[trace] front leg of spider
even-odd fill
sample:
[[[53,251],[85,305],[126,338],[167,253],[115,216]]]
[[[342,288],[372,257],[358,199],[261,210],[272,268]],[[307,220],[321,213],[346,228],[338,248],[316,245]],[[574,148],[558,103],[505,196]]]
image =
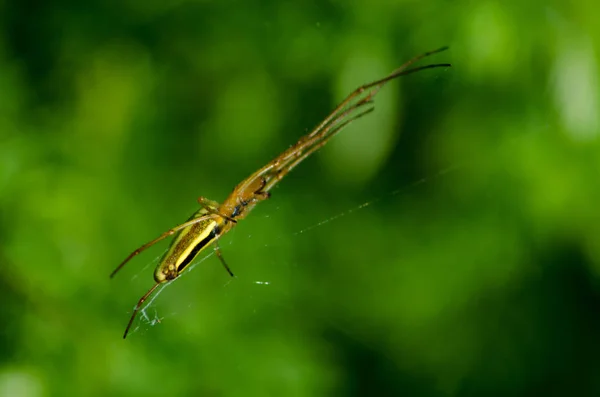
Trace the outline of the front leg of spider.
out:
[[[270,192],[266,191],[268,192],[263,191],[263,190],[267,184],[267,182],[266,178],[262,177],[261,180],[261,185],[259,189],[258,189],[254,192],[254,196],[259,200],[265,200],[271,197]]]
[[[237,198],[237,204],[234,210],[234,217],[238,215],[245,209],[250,205],[254,205],[261,201],[265,200],[270,198],[270,193],[263,190],[267,184],[267,179],[264,177],[260,177],[260,186],[257,188],[252,187],[251,193],[246,197],[241,196]]]
[[[269,192],[256,192],[257,196],[262,200],[265,200],[270,198],[271,197],[271,193]]]

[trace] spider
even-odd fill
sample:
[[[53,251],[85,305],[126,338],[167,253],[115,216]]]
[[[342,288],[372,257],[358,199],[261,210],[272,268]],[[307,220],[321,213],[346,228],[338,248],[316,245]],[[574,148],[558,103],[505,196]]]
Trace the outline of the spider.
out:
[[[161,284],[167,283],[177,278],[185,271],[200,252],[214,243],[216,255],[228,273],[234,276],[224,259],[218,244],[219,238],[233,228],[240,220],[244,219],[257,204],[269,198],[271,189],[293,169],[313,153],[323,146],[334,136],[349,124],[374,110],[373,101],[374,97],[387,82],[400,76],[406,75],[426,69],[452,66],[448,64],[433,64],[407,69],[410,65],[425,57],[445,50],[449,47],[443,47],[436,50],[424,53],[409,60],[384,78],[361,86],[348,95],[318,126],[285,151],[237,185],[230,194],[221,204],[203,197],[197,198],[201,208],[185,222],[165,232],[158,237],[133,251],[111,274],[111,278],[118,272],[134,257],[158,242],[177,233],[170,246],[155,269],[154,276],[155,283],[139,300],[133,311],[122,338],[126,338],[135,318],[144,303]]]

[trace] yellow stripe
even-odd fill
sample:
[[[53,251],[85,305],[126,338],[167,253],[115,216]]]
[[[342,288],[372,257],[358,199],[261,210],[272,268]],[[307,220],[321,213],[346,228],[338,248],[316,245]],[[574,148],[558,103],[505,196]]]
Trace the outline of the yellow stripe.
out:
[[[217,222],[211,219],[210,222],[204,226],[202,230],[194,239],[188,246],[180,255],[175,265],[177,269],[181,263],[190,255],[191,251],[211,233],[217,225]],[[191,226],[190,229],[184,229],[178,237],[177,241],[174,243],[173,250],[175,247],[181,240],[184,236],[188,234],[193,226]]]

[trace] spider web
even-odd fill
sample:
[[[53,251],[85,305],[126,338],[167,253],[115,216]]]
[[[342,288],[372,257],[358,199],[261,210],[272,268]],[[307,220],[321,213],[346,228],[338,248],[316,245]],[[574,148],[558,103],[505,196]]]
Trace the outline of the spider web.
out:
[[[283,240],[309,233],[321,227],[345,217],[354,215],[367,208],[375,205],[387,198],[409,193],[416,187],[442,177],[461,168],[463,166],[455,165],[446,168],[430,176],[421,178],[409,184],[374,198],[310,225],[289,234],[276,236],[278,237],[263,247],[268,248],[281,244]],[[139,311],[138,316],[129,332],[129,335],[144,331],[163,323],[167,319],[177,315],[177,311],[172,311],[165,314],[159,314],[159,298],[167,289],[181,280],[187,279],[196,267],[215,255],[214,245],[212,250],[204,252],[193,262],[191,266],[176,279],[160,286],[152,296],[147,300]],[[245,279],[236,277],[228,279],[221,287],[227,288],[233,283],[244,283],[259,287],[273,288],[278,295],[286,295],[285,291],[268,280]],[[148,280],[148,275],[168,249],[164,249],[162,253],[149,262],[140,270],[131,277],[131,281],[138,280]],[[220,240],[220,246],[227,251],[235,245],[235,239],[230,239],[224,243]],[[271,218],[273,214],[265,214],[262,218]],[[244,238],[251,239],[253,234],[248,234]],[[277,211],[280,207],[275,207],[273,211]],[[188,303],[187,307],[191,307],[193,303]],[[131,311],[127,313],[131,315]]]
[[[310,233],[321,227],[349,216],[354,216],[369,207],[374,206],[388,198],[408,194],[417,187],[445,177],[450,174],[466,167],[476,166],[483,159],[470,159],[462,163],[449,166],[431,175],[423,177],[389,192],[383,194],[305,227],[294,232],[279,236],[265,244],[263,248],[275,248],[286,240]],[[129,334],[145,331],[177,315],[179,311],[170,311],[160,314],[157,302],[161,302],[159,297],[170,287],[183,280],[187,279],[196,267],[215,255],[214,244],[213,249],[202,253],[183,274],[176,279],[160,286],[139,311],[138,317],[134,322]],[[281,304],[289,294],[285,289],[268,279],[257,279],[245,277],[230,278],[221,286],[225,290],[233,285],[244,285],[259,288],[270,288],[273,293],[280,297],[277,304]],[[147,280],[151,268],[155,267],[163,254],[148,263],[137,273],[133,276],[132,281],[139,278]],[[219,241],[220,247],[226,251],[232,251],[231,247],[235,246],[236,238],[229,238]],[[178,301],[176,307],[192,307],[200,302],[184,302]],[[508,139],[504,144],[513,145],[515,141],[525,137],[521,135]],[[269,214],[262,215],[262,218],[275,218],[272,212],[277,211],[280,207],[274,207]],[[227,236],[235,236],[238,228],[234,228]],[[248,239],[253,238],[253,234],[247,234],[241,238]],[[538,131],[527,135],[540,133]],[[344,332],[342,327],[336,327]],[[252,214],[255,219],[257,214]]]

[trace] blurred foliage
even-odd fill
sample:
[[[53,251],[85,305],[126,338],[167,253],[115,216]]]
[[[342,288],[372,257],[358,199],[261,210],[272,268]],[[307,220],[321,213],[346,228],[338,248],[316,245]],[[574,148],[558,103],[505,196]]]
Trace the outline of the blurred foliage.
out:
[[[497,1],[294,1],[56,1],[0,2],[0,291],[3,325],[0,331],[0,396],[320,396],[451,396],[600,395],[600,163],[598,70],[599,12],[595,2]],[[347,129],[285,179],[271,197],[221,241],[221,249],[237,277],[231,280],[213,255],[157,296],[126,341],[120,338],[133,305],[152,283],[152,271],[167,242],[138,257],[110,283],[107,275],[133,249],[187,218],[196,208],[198,195],[222,201],[236,184],[311,129],[354,87],[382,76],[415,55],[444,45],[452,48],[426,62],[453,62],[453,68],[424,71],[389,84],[378,97],[376,111]]]

